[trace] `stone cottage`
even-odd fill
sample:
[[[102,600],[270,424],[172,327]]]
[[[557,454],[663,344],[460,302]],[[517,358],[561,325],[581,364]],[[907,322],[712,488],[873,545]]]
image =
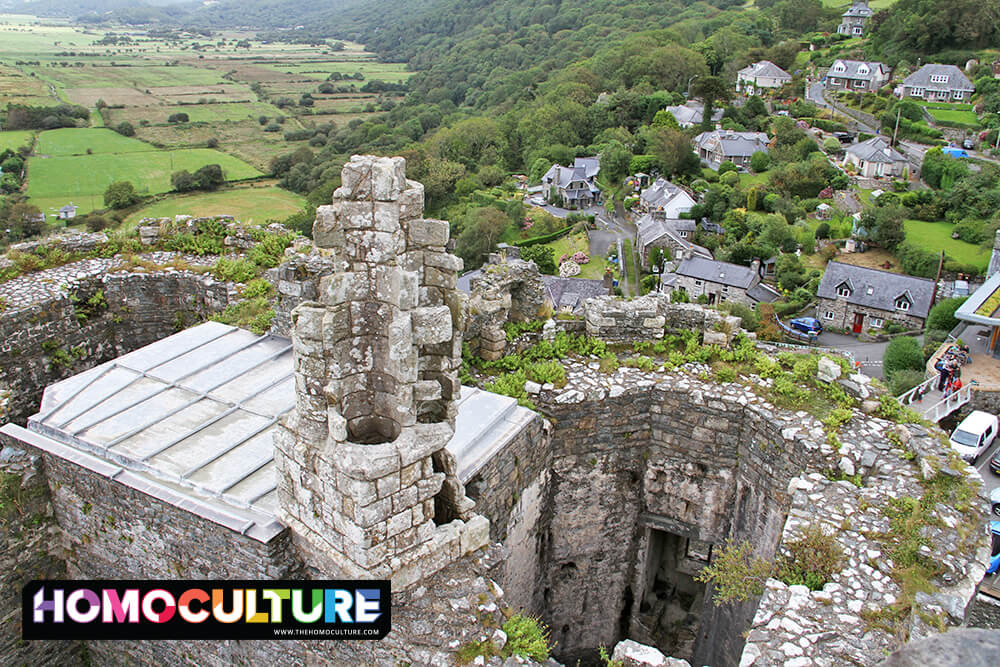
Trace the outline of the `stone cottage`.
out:
[[[918,98],[928,101],[957,102],[968,100],[975,91],[975,87],[958,66],[928,63],[912,74],[906,77],[899,88],[899,95],[903,98],[909,97]]]
[[[687,190],[660,177],[641,192],[638,204],[639,210],[644,213],[655,211],[660,212],[667,218],[675,219],[680,217],[682,213],[688,212],[696,203],[695,198]]]
[[[640,218],[636,223],[637,231],[635,245],[638,251],[643,267],[648,267],[652,248],[661,248],[669,251],[670,257],[697,256],[712,259],[712,253],[707,248],[694,244],[692,240],[697,230],[697,224],[695,220],[671,218],[659,212],[651,212]]]
[[[889,322],[895,322],[909,329],[921,329],[932,305],[931,301],[934,290],[934,281],[890,272],[831,261],[828,265],[817,289],[817,316],[825,326],[843,329],[858,333],[871,329],[882,330]]]
[[[765,60],[754,63],[740,70],[737,75],[737,91],[747,95],[759,95],[780,88],[791,81],[792,76],[770,61]]]
[[[852,5],[842,14],[842,21],[838,26],[837,30],[838,34],[845,35],[852,37],[862,37],[865,35],[866,25],[875,12],[868,5],[868,0],[853,0]]]
[[[762,132],[740,132],[729,130],[717,130],[701,133],[694,138],[694,147],[700,159],[711,168],[718,169],[722,162],[731,161],[739,167],[745,169],[749,168],[751,156],[757,152],[768,152],[768,136]]]
[[[751,307],[760,302],[774,302],[781,296],[778,292],[761,281],[760,262],[756,260],[750,267],[709,259],[699,256],[685,257],[675,271],[676,277],[672,289],[685,291],[693,302],[704,294],[709,305],[733,301]]]
[[[542,178],[543,194],[551,204],[560,199],[566,208],[575,209],[587,207],[599,202],[600,190],[596,183],[596,177],[600,171],[600,160],[598,156],[575,159],[573,166],[567,167],[556,164],[552,165]]]
[[[837,59],[827,71],[824,81],[827,90],[842,90],[864,92],[875,92],[889,81],[891,74],[890,68],[881,62],[874,62]]]
[[[878,135],[864,141],[848,146],[845,151],[845,164],[853,165],[860,176],[866,178],[892,177],[897,178],[903,175],[909,164],[907,158],[891,146],[889,140],[885,137]]]

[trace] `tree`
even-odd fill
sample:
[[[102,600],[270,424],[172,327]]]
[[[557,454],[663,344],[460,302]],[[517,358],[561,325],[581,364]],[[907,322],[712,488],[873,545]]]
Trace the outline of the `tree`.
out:
[[[867,210],[863,212],[858,224],[859,228],[864,228],[869,238],[882,247],[893,252],[905,239],[905,232],[903,224],[905,217],[905,209],[898,206],[891,206]]]
[[[712,127],[713,106],[717,102],[726,103],[732,96],[732,92],[726,82],[716,76],[703,76],[695,80],[692,90],[694,95],[702,99],[704,103],[704,108],[702,126],[702,131],[710,131]]]
[[[647,150],[650,154],[655,155],[664,176],[669,178],[679,175],[697,175],[700,170],[700,161],[694,152],[689,138],[685,133],[665,127],[649,127],[642,133],[645,138]]]
[[[486,258],[486,254],[492,251],[504,230],[510,222],[504,213],[490,206],[472,209],[464,217],[462,223],[462,231],[458,237],[456,245],[456,253],[465,260],[466,266],[470,268],[480,266]]]
[[[130,137],[135,135],[135,131],[133,125],[127,121],[124,121],[115,126],[115,131],[124,136]]]
[[[141,198],[135,190],[134,185],[128,181],[119,181],[109,185],[105,191],[103,198],[105,206],[115,209],[121,209],[126,208],[138,202]]]
[[[925,331],[936,330],[951,331],[959,322],[954,314],[959,307],[966,301],[968,297],[953,297],[939,302],[932,307],[925,323]]]
[[[171,114],[168,118],[168,123],[185,123],[189,122],[189,114],[182,112],[176,112],[178,113]]]
[[[887,346],[883,358],[883,371],[887,378],[891,381],[894,374],[903,370],[911,370],[922,371],[924,367],[924,360],[920,342],[914,337],[902,336],[893,339]]]
[[[182,192],[186,192],[194,190],[198,188],[198,183],[194,176],[186,170],[182,170],[174,173],[171,176],[171,184],[175,191]]]
[[[766,172],[770,165],[770,157],[767,152],[759,151],[755,151],[750,159],[750,166],[752,171],[756,173]]]
[[[209,164],[198,169],[193,175],[197,182],[199,188],[205,190],[213,190],[225,182],[224,172],[219,164]]]
[[[540,272],[550,275],[555,275],[557,268],[553,248],[546,245],[537,245],[528,247],[522,249],[521,254],[522,261],[534,261]]]
[[[666,127],[677,130],[681,129],[676,119],[672,113],[664,109],[662,109],[656,113],[651,124],[656,127]]]

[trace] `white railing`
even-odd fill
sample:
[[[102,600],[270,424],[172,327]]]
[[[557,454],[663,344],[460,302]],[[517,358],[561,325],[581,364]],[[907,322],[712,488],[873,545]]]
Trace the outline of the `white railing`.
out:
[[[918,392],[922,396],[927,393],[933,388],[935,383],[939,380],[939,375],[935,373],[929,374],[926,380],[903,394],[897,397],[897,401],[904,406],[911,405]]]
[[[972,386],[971,384],[955,392],[933,405],[923,412],[923,416],[927,419],[936,423],[962,406],[968,403],[971,399]]]

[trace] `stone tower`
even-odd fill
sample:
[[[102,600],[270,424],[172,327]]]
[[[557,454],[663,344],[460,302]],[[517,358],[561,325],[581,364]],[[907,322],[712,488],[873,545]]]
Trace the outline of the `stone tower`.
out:
[[[308,565],[329,577],[393,579],[394,588],[404,588],[487,543],[488,521],[471,513],[472,504],[454,474],[455,464],[445,447],[454,433],[465,297],[455,287],[462,261],[445,251],[450,226],[444,221],[423,219],[423,186],[405,178],[405,160],[355,155],[342,171],[342,187],[335,191],[332,206],[319,207],[314,228],[315,246],[332,256],[337,270],[320,281],[319,302],[303,302],[292,313],[297,406],[282,425],[275,452],[282,520],[289,525]]]

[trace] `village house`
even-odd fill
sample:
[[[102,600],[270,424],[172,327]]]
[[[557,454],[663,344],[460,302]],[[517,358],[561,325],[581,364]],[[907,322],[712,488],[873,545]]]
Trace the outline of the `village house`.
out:
[[[854,0],[851,7],[842,14],[842,21],[838,26],[837,30],[838,34],[846,35],[852,37],[863,37],[865,34],[866,25],[873,15],[873,10],[869,8],[867,0]]]
[[[870,329],[879,330],[891,322],[899,323],[908,329],[921,329],[930,310],[935,281],[901,274],[831,261],[827,266],[817,290],[817,316],[825,326],[849,330],[857,334]]]
[[[667,106],[664,110],[672,114],[680,127],[686,129],[702,125],[704,114],[704,105],[698,102],[689,101],[682,105]],[[724,113],[724,109],[714,109],[712,115],[712,122],[716,123],[720,122]]]
[[[920,98],[926,101],[961,101],[969,99],[975,91],[974,85],[956,65],[926,64],[918,70],[904,79],[898,93],[902,97]]]
[[[59,209],[58,216],[59,219],[72,219],[76,217],[77,211],[79,207],[73,204],[69,204],[64,206]]]
[[[748,168],[751,156],[756,152],[768,152],[768,136],[761,132],[738,132],[730,130],[716,130],[697,135],[694,140],[695,148],[700,159],[713,169],[718,169],[722,162],[731,161],[739,167]]]
[[[792,80],[792,76],[773,63],[765,60],[750,65],[740,70],[737,77],[737,91],[749,95],[762,94],[767,91],[778,89]]]
[[[712,260],[712,252],[691,242],[697,230],[697,224],[695,220],[670,218],[657,211],[646,214],[636,222],[637,231],[635,244],[643,267],[649,268],[651,250],[656,247],[669,251],[670,257],[698,256]]]
[[[837,59],[832,65],[827,72],[824,80],[826,89],[831,90],[870,91],[875,92],[889,81],[891,73],[891,69],[881,62],[873,62]]]
[[[662,178],[657,178],[652,184],[641,193],[638,204],[640,211],[646,213],[653,211],[662,212],[666,218],[679,218],[681,214],[689,211],[696,203],[695,199],[684,189]]]
[[[672,289],[685,291],[691,300],[695,301],[703,295],[707,297],[707,304],[712,305],[730,301],[752,307],[759,302],[773,303],[781,296],[778,292],[761,281],[760,262],[755,260],[750,267],[713,260],[698,256],[684,258],[676,269]]]
[[[551,203],[561,200],[565,208],[575,209],[590,206],[599,201],[600,191],[595,182],[596,177],[600,170],[600,161],[598,156],[592,157],[576,158],[572,167],[567,167],[556,164],[552,165],[542,178],[543,192],[547,199]]]
[[[908,166],[907,158],[890,146],[889,140],[882,136],[876,136],[869,139],[847,147],[845,154],[845,164],[854,165],[859,175],[865,178],[892,177],[901,177]]]

